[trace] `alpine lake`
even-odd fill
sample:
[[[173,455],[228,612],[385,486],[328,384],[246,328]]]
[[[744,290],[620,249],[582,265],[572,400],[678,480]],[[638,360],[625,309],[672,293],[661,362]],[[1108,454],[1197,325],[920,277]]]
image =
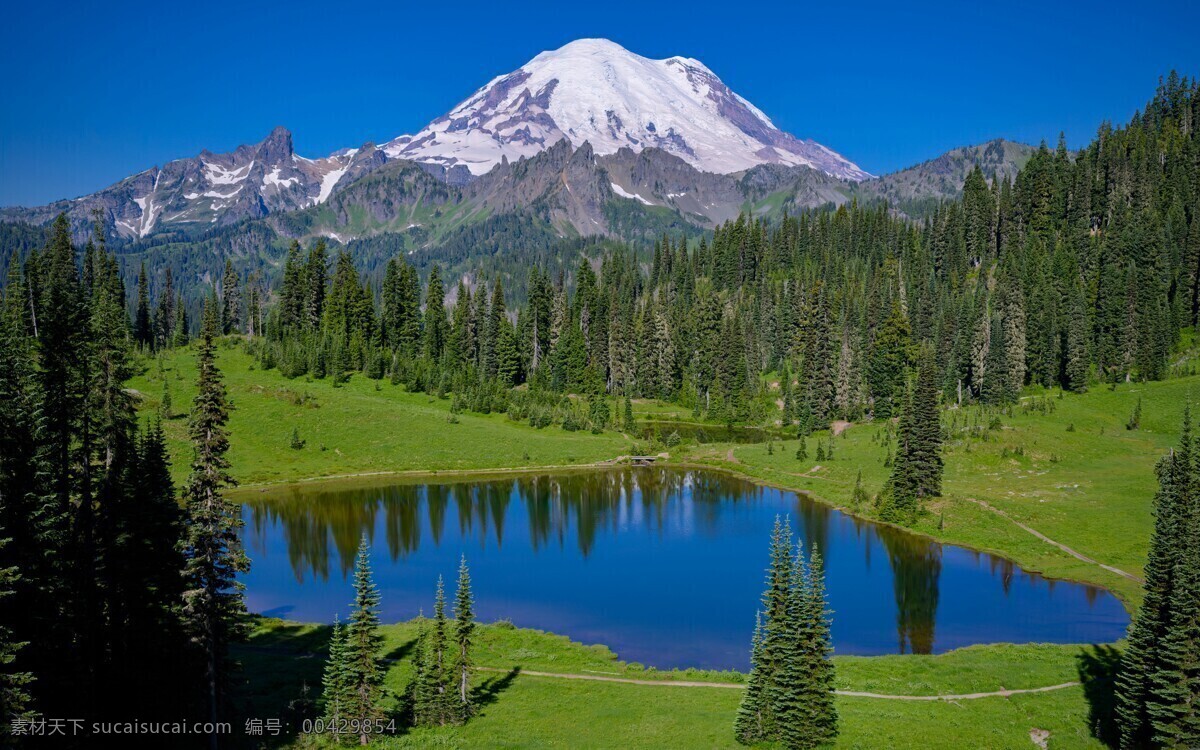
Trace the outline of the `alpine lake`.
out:
[[[1090,585],[1048,579],[997,556],[948,545],[848,515],[797,493],[762,486],[715,471],[651,466],[483,478],[296,485],[243,495],[244,541],[254,566],[243,578],[251,611],[292,620],[329,623],[350,610],[353,559],[363,534],[369,539],[384,623],[432,613],[436,578],[443,576],[450,596],[461,556],[469,562],[478,616],[484,622],[502,620],[609,646],[624,660],[662,668],[748,669],[751,637],[765,579],[770,531],[777,516],[786,516],[805,545],[816,544],[824,557],[835,654],[939,653],[967,645],[998,642],[1100,643],[1122,638],[1129,618],[1121,602],[1106,590]]]

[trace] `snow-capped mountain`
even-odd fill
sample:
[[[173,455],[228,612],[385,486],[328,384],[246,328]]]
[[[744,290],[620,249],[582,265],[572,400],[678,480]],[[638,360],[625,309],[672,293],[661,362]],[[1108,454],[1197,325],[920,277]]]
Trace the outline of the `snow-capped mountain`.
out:
[[[256,218],[277,212],[299,209],[325,202],[340,182],[349,182],[383,164],[387,157],[370,144],[358,149],[344,149],[324,158],[310,159],[294,154],[291,135],[285,128],[276,128],[264,141],[254,145],[243,145],[231,153],[217,154],[205,150],[196,157],[181,159],[140,172],[96,193],[73,200],[56,202],[36,209],[4,209],[0,217],[10,216],[36,224],[44,223],[64,210],[78,227],[90,223],[93,210],[99,209],[112,232],[122,239],[141,239],[165,228],[199,228],[229,225],[245,218]]]
[[[386,143],[339,150],[324,158],[308,159],[295,154],[290,132],[278,127],[263,141],[221,155],[207,151],[135,174],[91,195],[33,208],[0,208],[0,220],[43,225],[65,212],[78,239],[89,233],[96,210],[112,236],[132,242],[170,231],[192,235],[242,221],[314,207],[391,161],[413,163],[448,187],[462,188],[495,171],[493,178],[467,192],[464,197],[515,210],[515,203],[537,191],[527,185],[507,198],[500,194],[513,175],[496,167],[558,148],[567,156],[585,150],[594,168],[598,158],[614,157],[613,165],[632,165],[631,156],[645,154],[639,173],[651,164],[670,173],[677,189],[665,192],[637,183],[633,173],[612,176],[592,198],[621,198],[678,210],[706,224],[728,214],[724,199],[697,188],[713,183],[732,196],[729,180],[714,183],[705,176],[741,176],[759,165],[781,169],[806,168],[831,179],[858,182],[871,176],[829,148],[778,130],[766,115],[732,91],[701,62],[684,56],[651,61],[607,40],[584,39],[541,54],[515,72],[494,79],[467,100],[414,136],[403,136]],[[561,213],[580,233],[602,232],[591,202],[587,211],[573,209]],[[387,181],[371,186],[371,201],[390,200],[376,194]],[[828,185],[816,192],[828,198]],[[660,157],[678,157],[679,165]],[[545,164],[558,165],[557,156]]]
[[[637,151],[653,146],[676,155],[703,171],[725,174],[739,172],[759,164],[805,165],[842,179],[857,181],[872,176],[835,152],[811,140],[801,140],[777,128],[765,114],[731,90],[699,60],[682,57],[654,60],[641,57],[608,40],[584,39],[541,54],[516,71],[494,79],[446,115],[435,120],[417,134],[398,138],[382,146],[388,156],[449,166],[465,165],[474,176],[483,175],[505,159],[511,161],[538,153],[564,138],[577,148],[587,141],[598,155],[612,154],[624,147]]]

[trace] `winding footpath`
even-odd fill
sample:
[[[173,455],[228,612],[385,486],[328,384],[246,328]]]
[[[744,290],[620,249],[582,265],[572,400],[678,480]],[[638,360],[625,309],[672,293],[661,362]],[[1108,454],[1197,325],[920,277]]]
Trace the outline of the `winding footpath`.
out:
[[[1004,689],[988,692],[920,696],[884,694],[870,692],[843,690],[834,691],[838,696],[905,701],[948,701],[971,700],[994,697],[1009,697],[1014,695],[1049,692],[1080,686],[1078,680],[1055,685],[1033,688],[1008,690]],[[653,686],[695,688],[744,689],[744,683],[732,683],[672,680],[650,680],[566,673],[558,673],[523,670],[517,670],[517,675],[522,676]],[[485,667],[475,667],[476,671],[505,673],[514,671],[499,668]]]
[[[1048,537],[1044,534],[1017,520],[1002,510],[975,498],[966,498],[971,502],[975,503],[983,508],[1004,518],[1028,533],[1081,561],[1098,566],[1117,575],[1138,583],[1144,583],[1143,579],[1135,575],[1110,565],[1100,562]]]

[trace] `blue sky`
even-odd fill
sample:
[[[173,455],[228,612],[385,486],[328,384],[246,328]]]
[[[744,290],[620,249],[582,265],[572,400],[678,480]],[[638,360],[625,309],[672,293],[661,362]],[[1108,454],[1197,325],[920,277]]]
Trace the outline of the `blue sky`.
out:
[[[4,71],[0,117],[0,205],[32,205],[91,192],[136,171],[206,149],[222,151],[260,140],[277,124],[292,130],[298,153],[311,156],[415,131],[500,73],[511,72],[539,52],[581,37],[606,37],[648,57],[697,57],[788,132],[814,138],[876,174],[902,168],[952,148],[999,136],[1036,143],[1064,131],[1072,147],[1086,143],[1104,119],[1122,123],[1151,96],[1158,77],[1173,68],[1200,75],[1200,2],[976,3],[822,2],[754,3],[476,2],[225,2],[9,3],[0,35],[0,70]]]

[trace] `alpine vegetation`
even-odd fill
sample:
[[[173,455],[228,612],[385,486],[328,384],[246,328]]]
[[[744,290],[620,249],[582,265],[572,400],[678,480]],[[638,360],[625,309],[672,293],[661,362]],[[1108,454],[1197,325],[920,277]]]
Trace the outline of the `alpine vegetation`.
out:
[[[353,612],[345,628],[335,618],[323,680],[323,729],[338,739],[357,737],[359,744],[366,745],[385,715],[382,703],[384,698],[383,678],[386,670],[379,653],[383,644],[378,613],[380,599],[370,566],[369,545],[365,534],[360,541],[355,563]]]
[[[1200,472],[1189,407],[1185,411],[1180,446],[1158,463],[1159,490],[1154,500],[1155,523],[1145,570],[1145,598],[1130,629],[1117,681],[1117,712],[1121,748],[1168,747],[1200,747],[1200,717],[1196,708],[1200,701],[1200,577]]]
[[[472,650],[476,625],[468,565],[464,556],[461,560],[454,606],[454,619],[452,624],[446,616],[446,604],[443,581],[438,579],[432,623],[423,623],[416,648],[416,675],[410,687],[413,723],[417,726],[441,726],[466,723],[474,712],[469,676],[473,665]]]
[[[777,517],[771,536],[767,585],[762,598],[763,609],[758,613],[752,644],[751,669],[744,697],[736,715],[734,729],[736,739],[744,745],[773,741],[787,748],[812,748],[831,742],[838,735],[838,716],[834,701],[834,667],[831,660],[830,617],[825,595],[823,565],[815,543],[807,556],[802,542],[793,547],[790,523]]]

